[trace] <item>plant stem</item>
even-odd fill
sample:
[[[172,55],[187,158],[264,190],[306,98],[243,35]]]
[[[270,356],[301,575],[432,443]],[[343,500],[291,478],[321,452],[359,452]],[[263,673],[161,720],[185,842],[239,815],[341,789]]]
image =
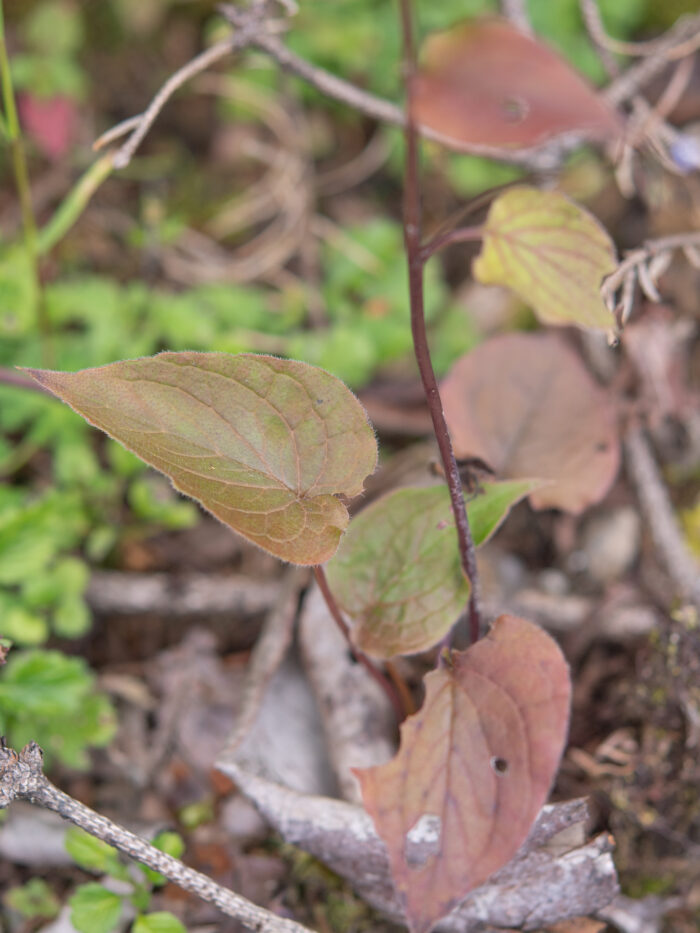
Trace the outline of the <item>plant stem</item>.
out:
[[[36,242],[37,254],[43,255],[50,251],[76,222],[85,209],[91,197],[99,187],[113,171],[114,153],[108,153],[100,158],[89,167],[62,201],[51,218],[39,232]]]
[[[387,696],[397,717],[397,722],[401,723],[411,710],[405,709],[401,698],[394,685],[374,664],[365,654],[357,649],[351,641],[349,628],[335,599],[330,589],[323,565],[317,565],[313,568],[316,581],[330,613],[344,636],[354,657],[368,672],[379,685]]]
[[[418,137],[413,109],[413,85],[416,67],[411,4],[410,0],[400,0],[404,53],[404,77],[407,97],[405,134],[406,144],[406,164],[404,190],[404,234],[408,268],[411,325],[415,355],[428,405],[449,491],[456,529],[462,568],[470,583],[470,595],[468,609],[470,642],[475,643],[482,633],[482,615],[480,603],[480,587],[475,548],[468,521],[460,477],[444,414],[438,386],[431,360],[425,322],[424,301],[424,258],[421,245],[421,216]]]
[[[481,240],[483,236],[483,226],[474,226],[476,227],[459,228],[452,230],[434,237],[423,246],[420,253],[422,262],[426,262],[431,256],[447,246],[458,242],[475,241]]]
[[[17,111],[5,35],[3,2],[0,0],[0,79],[4,116],[4,127],[9,143],[15,184],[20,204],[25,246],[30,261],[32,276],[36,285],[37,301],[37,320],[42,340],[42,354],[46,363],[50,358],[49,343],[51,335],[51,329],[44,302],[39,273],[36,223],[32,204],[30,183],[20,126]]]
[[[636,490],[642,513],[648,524],[655,546],[668,573],[683,599],[690,600],[700,611],[700,566],[687,545],[672,505],[668,490],[661,475],[652,450],[640,426],[634,425],[628,429],[623,441],[626,457],[627,472]]]
[[[51,397],[52,393],[49,392],[34,379],[20,371],[2,366],[0,366],[0,385],[2,385],[24,389],[40,393]]]

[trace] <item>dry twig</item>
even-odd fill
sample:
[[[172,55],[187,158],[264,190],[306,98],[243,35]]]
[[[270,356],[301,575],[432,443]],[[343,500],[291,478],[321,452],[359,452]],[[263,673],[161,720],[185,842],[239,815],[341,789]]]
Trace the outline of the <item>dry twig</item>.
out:
[[[681,249],[688,260],[694,265],[700,265],[700,232],[690,231],[647,241],[640,247],[627,253],[624,259],[613,273],[606,278],[602,286],[602,296],[610,310],[615,314],[618,323],[621,327],[628,319],[632,309],[636,286],[638,282],[646,296],[652,301],[658,302],[660,298],[657,288],[659,279],[670,263],[673,251]]]
[[[254,647],[247,670],[245,691],[235,726],[220,754],[221,760],[232,758],[237,748],[248,734],[258,714],[266,688],[282,662],[291,645],[301,589],[307,581],[307,571],[303,568],[294,568],[288,572],[275,604],[267,618],[261,634]]]
[[[217,906],[223,913],[236,919],[247,928],[258,933],[309,933],[307,928],[293,921],[281,918],[258,906],[153,846],[143,839],[99,814],[55,787],[42,773],[43,755],[39,746],[32,741],[19,753],[3,745],[0,749],[0,808],[6,808],[13,800],[22,799],[55,812],[92,835],[114,846],[121,852],[162,874],[170,881],[200,898]]]
[[[626,455],[627,470],[635,488],[643,514],[649,527],[660,557],[669,575],[678,589],[681,596],[692,601],[700,609],[700,568],[688,549],[679,526],[665,485],[661,477],[650,446],[641,429],[635,426],[629,429],[624,440]]]

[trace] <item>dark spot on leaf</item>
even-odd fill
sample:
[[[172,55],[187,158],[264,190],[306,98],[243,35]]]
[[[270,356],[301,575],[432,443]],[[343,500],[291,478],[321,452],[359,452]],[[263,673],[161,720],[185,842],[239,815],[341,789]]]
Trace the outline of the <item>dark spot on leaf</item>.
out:
[[[496,756],[492,758],[490,763],[493,770],[497,775],[504,775],[508,770],[508,763],[506,759]]]
[[[609,445],[605,442],[601,442],[596,445],[596,451],[602,453],[607,452],[608,448],[609,450]]]

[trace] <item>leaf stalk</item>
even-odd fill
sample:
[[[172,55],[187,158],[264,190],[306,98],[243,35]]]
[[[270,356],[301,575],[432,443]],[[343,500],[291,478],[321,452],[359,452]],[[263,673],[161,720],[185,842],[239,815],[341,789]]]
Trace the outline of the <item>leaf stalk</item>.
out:
[[[355,647],[351,640],[349,628],[329,586],[323,565],[316,565],[313,569],[317,584],[330,613],[346,640],[354,657],[368,672],[379,685],[388,698],[396,715],[399,724],[414,710],[406,707],[394,684],[386,677],[364,653]]]

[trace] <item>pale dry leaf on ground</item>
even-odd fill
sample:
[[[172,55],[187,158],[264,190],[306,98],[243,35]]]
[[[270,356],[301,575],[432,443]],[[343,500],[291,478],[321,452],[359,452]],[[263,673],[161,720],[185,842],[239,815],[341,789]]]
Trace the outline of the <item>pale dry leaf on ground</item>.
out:
[[[615,410],[610,396],[590,376],[576,354],[556,335],[515,333],[492,338],[456,362],[441,387],[445,413],[457,456],[479,456],[502,478],[537,478],[551,481],[529,494],[530,503],[536,508],[559,508],[577,515],[604,497],[616,477],[620,460],[620,445]]]
[[[435,930],[441,933],[461,933],[488,924],[534,931],[562,919],[597,910],[610,903],[618,891],[610,838],[602,835],[586,843],[585,825],[589,815],[584,799],[544,806],[528,838],[513,860],[480,887],[466,896],[450,915],[440,920]],[[323,797],[300,794],[250,773],[231,761],[221,768],[242,790],[285,840],[314,855],[341,877],[346,878],[366,901],[396,922],[406,922],[401,903],[391,880],[386,850],[365,810],[355,805]]]
[[[484,19],[460,23],[448,31],[432,35],[425,41],[414,92],[415,115],[418,123],[436,133],[445,144],[468,151],[475,146],[523,148],[536,146],[557,135],[573,132],[599,139],[615,136],[620,130],[620,121],[615,113],[587,82],[547,45],[525,35],[506,20]]]

